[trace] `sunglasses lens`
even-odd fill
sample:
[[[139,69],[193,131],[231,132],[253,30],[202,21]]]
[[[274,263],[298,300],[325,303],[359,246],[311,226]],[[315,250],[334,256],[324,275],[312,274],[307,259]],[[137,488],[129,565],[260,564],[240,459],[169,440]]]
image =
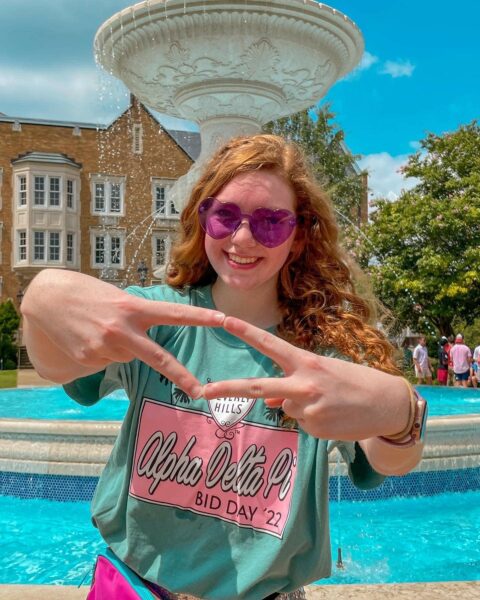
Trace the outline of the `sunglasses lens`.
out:
[[[231,203],[222,203],[213,198],[207,198],[199,207],[199,212],[200,224],[206,233],[215,239],[222,239],[233,233],[238,227],[241,221],[241,213],[239,207]]]
[[[200,223],[204,231],[211,237],[215,239],[222,239],[234,233],[241,223],[243,218],[248,219],[251,232],[255,240],[266,247],[272,248],[280,245],[286,241],[295,227],[296,221],[294,214],[287,210],[273,210],[266,208],[260,208],[255,210],[252,215],[242,215],[240,207],[233,203],[221,202],[210,196],[200,204],[198,211]]]
[[[254,211],[250,219],[250,225],[253,236],[260,243],[266,247],[272,248],[280,245],[286,241],[291,234],[295,226],[296,222],[295,216],[289,211],[285,210],[273,210],[265,208],[259,208]]]

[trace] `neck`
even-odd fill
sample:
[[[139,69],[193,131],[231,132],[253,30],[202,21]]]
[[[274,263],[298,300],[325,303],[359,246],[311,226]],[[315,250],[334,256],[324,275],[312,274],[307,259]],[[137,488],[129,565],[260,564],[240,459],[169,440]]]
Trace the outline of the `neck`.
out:
[[[278,324],[281,320],[281,313],[278,306],[278,301],[276,289],[270,286],[264,289],[255,289],[255,291],[248,291],[233,289],[225,285],[222,280],[218,279],[212,286],[212,295],[216,308],[228,316],[234,316],[260,328],[265,329]]]

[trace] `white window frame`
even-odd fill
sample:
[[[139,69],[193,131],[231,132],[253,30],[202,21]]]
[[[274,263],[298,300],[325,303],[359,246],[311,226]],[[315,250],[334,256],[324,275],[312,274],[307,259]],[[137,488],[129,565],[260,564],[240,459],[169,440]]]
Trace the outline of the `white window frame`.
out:
[[[28,204],[28,178],[26,173],[22,173],[17,175],[16,181],[17,183],[17,206],[20,208],[26,207]]]
[[[93,176],[91,182],[91,214],[101,216],[114,216],[123,217],[125,209],[125,182],[124,178],[103,176]],[[103,200],[104,198],[103,208],[97,208],[97,186],[102,184],[104,191]],[[119,195],[118,198],[118,210],[113,210],[115,196],[112,192],[116,187],[118,186]]]
[[[33,193],[32,196],[32,207],[37,209],[46,210],[62,210],[62,206],[64,201],[64,196],[67,192],[64,188],[64,174],[55,174],[47,172],[42,173],[32,172]],[[37,193],[39,194],[41,190],[37,188],[37,180],[43,180],[43,203],[37,203]],[[58,198],[58,204],[52,202],[53,198]],[[54,189],[51,184],[55,181],[58,182]],[[28,177],[27,179],[27,205],[28,203]],[[17,177],[23,177],[22,172]],[[17,206],[26,206],[20,204]]]
[[[76,253],[75,250],[76,237],[75,232],[68,231],[66,232],[65,253],[65,260],[67,264],[75,264]],[[69,236],[71,236],[71,246],[69,243]],[[71,250],[71,258],[68,257]]]
[[[48,176],[44,174],[41,175],[33,174],[33,207],[39,207],[43,209],[47,208],[46,197],[46,191],[48,186],[46,186],[46,181]],[[37,180],[43,182],[43,185],[41,187],[44,189],[37,188]],[[38,199],[42,198],[44,200],[41,202],[37,202],[37,193],[39,194]]]
[[[48,207],[51,208],[57,209],[61,208],[62,198],[62,177],[55,175],[47,175],[48,183],[48,193],[47,191],[48,199]],[[51,185],[55,183],[55,186]]]
[[[71,211],[75,211],[76,207],[76,180],[70,177],[66,177],[65,186],[65,198],[66,206],[67,210]],[[69,190],[69,184],[71,184],[71,190]]]
[[[121,269],[125,269],[125,233],[118,231],[91,231],[91,266],[95,269],[114,268]],[[103,238],[104,246],[103,250],[104,258],[104,262],[97,262],[97,258],[96,254],[97,248],[97,240],[99,240]],[[112,241],[119,239],[119,251],[120,257],[118,262],[113,262],[112,257]]]
[[[28,259],[28,238],[26,229],[17,230],[17,262],[26,262]]]
[[[154,218],[159,219],[180,220],[180,212],[177,212],[173,201],[169,200],[169,192],[175,181],[176,180],[165,180],[157,178],[152,178],[152,211]],[[163,198],[158,198],[158,192],[163,189]],[[163,210],[160,211],[159,206],[160,201],[164,203]]]
[[[28,248],[31,247],[31,260],[32,264],[37,264],[56,265],[61,264],[63,251],[63,233],[61,229],[41,229],[35,228],[30,232],[30,236],[27,236],[27,257],[28,255]],[[36,257],[35,254],[38,244],[36,242],[36,234],[43,235],[43,258]],[[58,258],[51,258],[51,250],[58,247]],[[52,234],[58,234],[58,244],[52,244]],[[20,257],[20,245],[19,247],[19,259]]]
[[[62,231],[48,231],[47,242],[48,249],[47,260],[48,264],[56,264],[60,263],[62,256]],[[52,250],[55,250],[55,254],[58,252],[58,258],[52,258]],[[55,239],[58,240],[58,244],[53,242],[53,236],[55,236]]]
[[[46,231],[45,230],[41,230],[35,229],[37,230],[32,230],[32,263],[39,263],[44,264],[46,261],[46,256],[48,255],[47,248],[47,240],[48,236],[45,235]],[[43,248],[43,258],[38,258],[35,256],[37,248]],[[41,245],[37,243],[37,234],[42,236],[43,241]]]

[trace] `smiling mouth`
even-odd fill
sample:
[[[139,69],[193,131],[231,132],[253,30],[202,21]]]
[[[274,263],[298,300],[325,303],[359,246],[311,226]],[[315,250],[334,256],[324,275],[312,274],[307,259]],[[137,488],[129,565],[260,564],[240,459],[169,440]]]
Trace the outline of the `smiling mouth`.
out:
[[[235,254],[229,253],[228,254],[228,259],[237,264],[244,265],[252,264],[257,262],[260,258],[252,257],[242,257]]]

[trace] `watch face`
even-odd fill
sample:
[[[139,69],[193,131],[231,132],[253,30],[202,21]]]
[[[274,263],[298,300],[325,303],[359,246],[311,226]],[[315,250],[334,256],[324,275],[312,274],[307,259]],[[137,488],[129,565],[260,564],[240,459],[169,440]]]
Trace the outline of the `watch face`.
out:
[[[427,419],[428,411],[428,407],[427,403],[425,399],[419,397],[417,400],[416,412],[412,432],[413,436],[415,439],[415,443],[422,442],[424,441],[426,428]]]

